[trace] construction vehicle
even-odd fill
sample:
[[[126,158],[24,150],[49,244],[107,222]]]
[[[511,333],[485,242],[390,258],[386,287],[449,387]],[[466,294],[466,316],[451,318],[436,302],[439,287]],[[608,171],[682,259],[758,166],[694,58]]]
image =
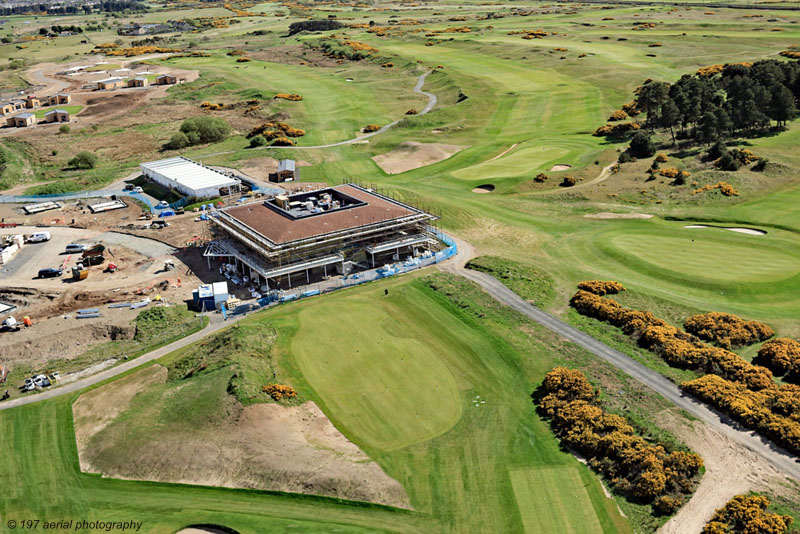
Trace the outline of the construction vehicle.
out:
[[[82,253],[80,261],[83,264],[87,266],[100,265],[106,260],[103,254],[106,250],[105,246],[100,243],[89,248]],[[111,253],[110,249],[108,253]]]
[[[109,262],[105,270],[106,272],[113,273],[117,271],[118,270],[118,266],[116,264]]]
[[[89,270],[82,264],[80,263],[72,268],[73,280],[77,281],[84,280],[88,277]]]
[[[173,260],[166,260],[164,263],[164,271],[168,271],[173,270],[175,269],[175,265]]]

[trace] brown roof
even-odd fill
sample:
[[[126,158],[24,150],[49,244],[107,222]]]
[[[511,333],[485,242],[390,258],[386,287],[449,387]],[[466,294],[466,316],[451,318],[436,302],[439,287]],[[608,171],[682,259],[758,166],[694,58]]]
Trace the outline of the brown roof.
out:
[[[364,225],[387,221],[415,214],[419,212],[359,188],[348,185],[342,185],[332,188],[362,201],[367,202],[366,206],[355,207],[295,220],[285,216],[264,205],[263,202],[253,203],[226,209],[226,213],[257,232],[276,244],[280,244],[337,231],[360,227]]]

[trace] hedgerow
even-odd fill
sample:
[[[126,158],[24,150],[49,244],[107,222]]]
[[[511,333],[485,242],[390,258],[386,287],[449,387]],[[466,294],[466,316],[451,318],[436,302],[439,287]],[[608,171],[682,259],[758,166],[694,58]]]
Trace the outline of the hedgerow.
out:
[[[542,385],[543,396],[539,402],[539,410],[543,417],[549,420],[554,432],[565,446],[585,456],[590,467],[604,475],[615,489],[633,501],[648,503],[658,502],[657,508],[663,512],[670,513],[676,509],[694,489],[697,476],[704,462],[695,453],[680,451],[668,451],[666,445],[660,443],[650,444],[642,437],[635,434],[634,429],[624,417],[604,411],[597,398],[598,393],[580,371],[557,367],[547,374]]]

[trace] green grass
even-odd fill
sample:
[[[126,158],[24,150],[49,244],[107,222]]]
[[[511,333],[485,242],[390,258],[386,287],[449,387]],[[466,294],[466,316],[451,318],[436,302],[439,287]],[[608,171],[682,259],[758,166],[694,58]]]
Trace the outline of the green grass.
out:
[[[364,299],[354,295],[346,299],[332,299],[305,310],[299,315],[300,327],[292,343],[292,351],[305,378],[321,397],[325,398],[328,408],[337,419],[347,422],[347,430],[369,446],[383,450],[392,450],[434,438],[450,429],[462,416],[462,406],[455,378],[443,361],[444,354],[451,352],[457,354],[480,348],[441,342],[438,329],[425,327],[416,320],[407,316],[406,310],[396,306],[376,306],[373,299]]]
[[[76,115],[83,109],[83,105],[55,105],[35,110],[34,114],[38,119],[42,119],[49,111],[57,109],[67,111],[71,117]]]
[[[524,532],[532,534],[541,533],[588,534],[603,533],[602,528],[593,509],[585,505],[588,496],[578,469],[571,467],[558,467],[554,468],[522,469],[510,471],[511,482],[522,518]]]

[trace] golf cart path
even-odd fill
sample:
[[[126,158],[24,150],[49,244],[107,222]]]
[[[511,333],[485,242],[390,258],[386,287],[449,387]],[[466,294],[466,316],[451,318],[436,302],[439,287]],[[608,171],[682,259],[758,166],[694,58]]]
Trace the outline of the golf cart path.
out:
[[[369,138],[383,133],[398,124],[403,119],[399,119],[385,125],[379,129],[354,138],[343,141],[321,145],[309,146],[266,146],[249,149],[247,150],[264,150],[275,149],[298,150],[319,149],[340,146],[357,143]],[[428,102],[424,108],[416,114],[419,116],[427,114],[434,108],[438,101],[438,97],[434,94],[422,90],[426,77],[433,71],[428,71],[417,77],[417,82],[413,89],[414,93],[423,95],[428,97]],[[225,151],[195,156],[194,159],[201,159],[210,157],[235,153],[240,151]]]
[[[440,265],[441,269],[464,277],[476,283],[497,301],[515,310],[566,339],[603,359],[651,389],[679,408],[687,412],[726,437],[765,460],[780,472],[800,481],[800,463],[789,453],[753,432],[742,427],[734,421],[690,396],[684,395],[677,385],[662,375],[554,316],[529,303],[510,290],[495,278],[487,274],[464,268],[473,248],[459,239],[455,239],[460,252],[464,246],[464,258],[459,254],[454,261]]]

